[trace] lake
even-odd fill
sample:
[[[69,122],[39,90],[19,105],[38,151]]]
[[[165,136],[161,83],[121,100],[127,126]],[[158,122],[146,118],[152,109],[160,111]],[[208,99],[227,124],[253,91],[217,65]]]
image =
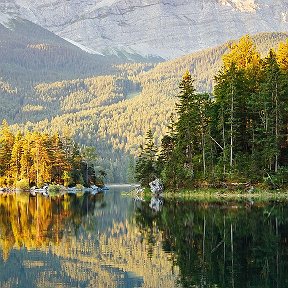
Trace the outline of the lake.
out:
[[[288,206],[283,203],[241,203],[229,202],[209,203],[163,199],[163,205],[155,198],[152,206],[150,199],[134,199],[127,195],[131,187],[111,187],[105,194],[92,195],[67,196],[59,198],[30,197],[26,194],[15,194],[0,198],[0,287],[242,287],[288,287]]]

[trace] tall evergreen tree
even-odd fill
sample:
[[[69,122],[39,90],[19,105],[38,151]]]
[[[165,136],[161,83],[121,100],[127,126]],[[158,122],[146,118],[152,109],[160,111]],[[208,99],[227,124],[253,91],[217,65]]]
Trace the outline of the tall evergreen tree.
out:
[[[40,132],[34,132],[31,136],[31,158],[33,162],[33,164],[31,167],[31,173],[32,179],[31,180],[38,186],[43,185],[46,181],[47,183],[51,182],[51,160],[49,156],[49,151],[48,147],[49,139],[48,135],[39,133]]]
[[[81,154],[83,161],[84,166],[83,167],[83,171],[85,171],[83,174],[85,175],[84,180],[85,183],[88,187],[91,183],[95,183],[96,179],[95,170],[95,162],[98,156],[97,155],[95,147],[89,146],[82,148]]]
[[[179,164],[182,166],[182,179],[184,177],[188,182],[194,179],[196,175],[195,173],[201,173],[205,178],[207,171],[207,148],[206,150],[207,143],[208,123],[209,121],[208,112],[211,101],[208,94],[196,94],[192,78],[190,72],[186,71],[180,84],[180,92],[178,96],[178,102],[176,105],[176,110],[178,114],[178,120],[176,123],[176,143],[174,153],[176,153]],[[202,170],[202,173],[198,172]]]
[[[277,54],[277,60],[279,64],[281,69],[287,72],[288,72],[288,39],[285,43],[281,43],[279,44],[279,48]]]
[[[69,173],[71,169],[71,163],[69,166],[68,160],[66,156],[63,144],[58,133],[51,137],[49,148],[50,156],[52,160],[51,174],[52,181],[58,183],[64,183],[64,179],[63,178],[65,172],[65,182],[69,182]]]
[[[280,158],[281,150],[285,149],[287,152],[287,146],[286,142],[287,138],[287,108],[288,103],[287,88],[287,74],[281,72],[280,66],[279,66],[275,52],[272,49],[269,54],[265,59],[263,63],[263,77],[261,89],[259,106],[263,109],[260,109],[261,122],[262,126],[258,130],[262,132],[259,136],[259,141],[263,150],[262,154],[265,158],[263,162],[268,170],[271,170],[277,172],[280,165]],[[282,152],[283,157],[285,158]]]
[[[144,146],[145,147],[141,146],[141,151],[139,157],[136,162],[135,171],[135,176],[136,180],[140,181],[141,184],[145,186],[149,186],[147,185],[158,176],[157,165],[157,147],[156,147],[153,139],[153,135],[151,129],[147,132]]]
[[[33,164],[33,162],[31,156],[31,147],[32,149],[31,140],[31,133],[29,132],[27,133],[26,133],[22,140],[22,152],[20,162],[20,178],[23,179],[28,179],[30,184],[31,176],[31,168]]]
[[[246,163],[247,155],[251,155],[253,148],[253,134],[255,130],[254,124],[255,108],[257,97],[251,97],[259,92],[260,70],[260,58],[259,54],[256,50],[255,46],[249,36],[243,36],[240,41],[232,46],[230,52],[223,57],[224,66],[215,78],[216,84],[214,92],[218,109],[219,120],[218,121],[218,132],[215,136],[222,147],[222,156],[221,160],[224,177],[227,172],[232,173],[238,172],[241,174]]]

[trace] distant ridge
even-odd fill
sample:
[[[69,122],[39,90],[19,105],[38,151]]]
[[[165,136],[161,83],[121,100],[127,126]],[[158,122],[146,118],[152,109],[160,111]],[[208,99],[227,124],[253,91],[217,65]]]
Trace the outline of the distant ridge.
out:
[[[26,81],[30,86],[30,82],[35,83],[45,81],[55,81],[63,79],[71,79],[76,78],[80,75],[84,76],[105,74],[113,72],[112,63],[121,63],[121,61],[115,57],[110,59],[100,55],[92,55],[84,52],[79,48],[51,32],[29,21],[18,19],[9,21],[9,27],[0,24],[0,72],[5,79],[12,82],[21,81],[21,86]]]
[[[222,57],[228,50],[229,44],[235,41],[239,41],[237,39],[231,40],[221,45],[199,51],[168,61],[163,62],[159,64],[153,69],[143,75],[143,77],[151,82],[153,78],[158,81],[165,81],[166,78],[171,83],[173,78],[175,85],[168,94],[175,93],[174,91],[178,88],[179,81],[186,70],[190,71],[195,80],[195,84],[198,91],[212,92],[213,86],[213,78],[220,69],[222,65]],[[280,42],[285,42],[288,38],[288,33],[283,32],[274,32],[270,33],[261,33],[251,36],[259,52],[262,56],[266,56],[271,48],[277,49]],[[164,84],[160,87],[166,87]]]

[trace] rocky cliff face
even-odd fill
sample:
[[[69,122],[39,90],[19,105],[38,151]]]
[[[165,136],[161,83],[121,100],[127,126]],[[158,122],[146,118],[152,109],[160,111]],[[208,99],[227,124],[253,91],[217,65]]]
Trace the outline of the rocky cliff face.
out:
[[[271,31],[288,31],[288,0],[97,0],[0,0],[0,21],[6,25],[10,17],[19,17],[27,19],[51,31],[64,38],[86,47],[90,51],[106,54],[113,53],[126,52],[144,55],[158,55],[164,58],[172,58],[215,45],[240,36],[247,33],[253,34],[258,32]]]

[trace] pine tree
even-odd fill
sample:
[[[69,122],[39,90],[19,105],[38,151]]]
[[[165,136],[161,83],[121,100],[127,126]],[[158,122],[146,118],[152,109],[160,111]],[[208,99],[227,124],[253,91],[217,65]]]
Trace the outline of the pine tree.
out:
[[[205,179],[207,171],[207,146],[208,124],[209,120],[208,113],[211,100],[208,94],[196,94],[192,78],[188,70],[184,75],[181,83],[180,84],[180,92],[178,96],[179,101],[176,105],[176,109],[178,114],[178,120],[176,123],[176,143],[174,153],[176,153],[178,161],[181,166],[178,170],[182,176],[177,178],[183,178],[189,181],[201,177],[201,174]]]
[[[85,184],[88,186],[92,183],[95,183],[96,179],[95,170],[94,168],[95,162],[98,156],[97,155],[95,147],[89,146],[82,148],[81,154],[82,160],[84,165],[83,165],[84,177]]]
[[[249,36],[243,36],[240,41],[232,46],[230,52],[223,57],[224,66],[215,78],[216,82],[214,93],[216,100],[216,107],[218,107],[218,131],[214,136],[222,149],[222,154],[221,158],[222,168],[224,179],[227,172],[231,175],[244,172],[246,163],[246,158],[251,156],[253,149],[253,142],[255,131],[255,109],[257,105],[257,93],[259,93],[259,85],[261,73],[260,58],[259,54],[256,50],[255,46]]]
[[[216,106],[220,109],[219,115],[221,115],[219,125],[219,131],[218,135],[222,135],[222,138],[218,137],[218,142],[222,143],[223,151],[223,164],[226,168],[226,160],[229,165],[230,169],[233,169],[236,150],[235,146],[239,140],[241,145],[243,134],[238,134],[242,119],[240,109],[243,109],[244,101],[241,101],[242,90],[241,84],[244,78],[243,73],[236,68],[236,65],[232,65],[228,70],[219,73],[215,78],[217,83],[215,87],[214,94],[216,98],[216,102],[220,104]],[[226,169],[224,167],[223,171]]]
[[[47,182],[47,183],[51,183],[51,160],[49,156],[49,139],[48,135],[44,134],[43,135],[38,132],[34,132],[31,136],[31,159],[33,164],[31,167],[30,182],[34,182],[38,186],[40,186]]]
[[[31,167],[33,164],[31,156],[31,133],[29,132],[24,135],[22,141],[22,152],[20,162],[20,178],[23,179],[28,179],[30,184],[31,176]]]
[[[51,177],[53,182],[60,183],[64,182],[64,181],[63,177],[65,172],[65,183],[69,182],[69,172],[71,169],[71,164],[69,164],[66,155],[63,145],[63,144],[58,133],[54,135],[51,138],[49,145],[50,157],[52,165],[51,170]]]
[[[288,39],[285,44],[283,42],[279,44],[279,48],[277,54],[277,60],[279,64],[281,69],[287,72],[288,72]]]
[[[242,70],[242,69],[247,70],[254,70],[254,67],[259,67],[260,61],[260,54],[257,52],[256,47],[251,38],[249,35],[244,35],[246,36],[241,37],[239,41],[237,43],[233,43],[230,47],[230,49],[229,53],[225,54],[222,59],[223,59],[224,68],[225,70],[229,70],[232,66],[236,66],[236,68]]]
[[[196,95],[191,74],[187,71],[186,71],[179,86],[180,88],[180,93],[178,96],[178,102],[176,105],[176,110],[179,117],[176,126],[176,140],[176,149],[179,156],[179,160],[183,166],[187,171],[190,170],[188,173],[194,174],[193,157],[196,153],[196,147],[198,139],[198,133],[195,133],[195,127],[198,123],[198,118],[195,112],[198,110],[196,99]]]
[[[153,135],[151,129],[147,132],[144,146],[145,147],[141,146],[141,151],[139,157],[136,162],[135,173],[135,177],[137,181],[140,181],[141,185],[148,186],[150,182],[154,180],[158,176],[157,165],[157,149],[154,142],[153,137]]]
[[[71,146],[70,144],[68,150],[70,151],[65,155],[69,155],[68,160],[69,163],[71,163],[72,168],[70,172],[72,185],[73,184],[79,183],[83,185],[84,183],[84,178],[81,169],[82,158],[80,152],[79,146],[75,143],[74,142]],[[65,151],[67,152],[67,147],[66,145]]]
[[[287,132],[287,104],[288,106],[287,88],[285,89],[287,78],[281,71],[279,64],[278,64],[275,52],[272,49],[269,54],[265,59],[263,63],[263,78],[261,86],[259,106],[261,107],[260,112],[261,125],[258,130],[260,132],[258,138],[262,150],[262,154],[264,157],[265,168],[277,172],[280,165],[280,161],[279,158],[281,153],[281,149],[287,150],[286,138]]]

